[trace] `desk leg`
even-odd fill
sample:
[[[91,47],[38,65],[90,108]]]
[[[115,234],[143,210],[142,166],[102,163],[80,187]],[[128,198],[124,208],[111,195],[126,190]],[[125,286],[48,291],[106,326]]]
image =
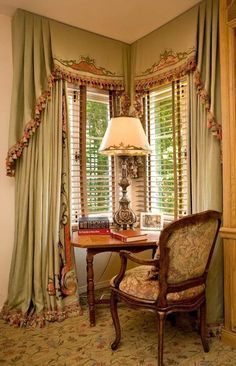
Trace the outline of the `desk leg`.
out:
[[[87,263],[87,295],[89,310],[90,326],[95,326],[95,305],[94,286],[94,280],[93,261],[93,253],[91,253],[88,249],[87,251],[87,255],[86,259]]]

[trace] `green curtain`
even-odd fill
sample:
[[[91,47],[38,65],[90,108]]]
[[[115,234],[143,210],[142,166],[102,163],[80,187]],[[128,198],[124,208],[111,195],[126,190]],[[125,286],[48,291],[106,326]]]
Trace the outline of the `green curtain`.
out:
[[[51,100],[46,105],[42,115],[42,124],[40,128],[31,138],[28,147],[24,150],[22,158],[18,160],[16,172],[16,208],[15,241],[11,266],[8,295],[7,301],[2,311],[3,318],[13,324],[26,325],[44,324],[46,320],[50,321],[63,319],[73,312],[78,313],[80,309],[78,299],[76,278],[70,248],[69,212],[68,207],[68,172],[69,150],[67,137],[68,133],[66,118],[66,106],[63,95],[63,81],[57,81],[51,92]]]
[[[194,75],[190,73],[190,96],[191,114],[190,118],[191,124],[191,140],[190,144],[191,150],[191,171],[192,211],[197,212],[208,209],[214,209],[222,212],[222,182],[221,159],[220,132],[220,126],[217,121],[220,117],[220,100],[218,38],[218,0],[208,0],[201,3],[199,9],[198,36],[198,51],[197,69]],[[209,273],[207,287],[207,298],[208,308],[207,317],[208,323],[213,324],[221,322],[223,317],[223,273],[222,242],[218,240]]]
[[[7,301],[0,315],[9,322],[20,325],[42,324],[47,320],[61,319],[74,312],[80,312],[79,298],[72,254],[70,244],[69,191],[70,183],[68,126],[67,121],[66,81],[88,86],[116,90],[120,96],[124,89],[124,69],[127,81],[128,75],[129,45],[100,36],[18,9],[15,14],[12,22],[13,56],[13,84],[9,136],[9,149],[7,159],[7,175],[16,177],[16,207],[15,242],[12,260]]]
[[[17,325],[43,325],[46,321],[61,320],[73,313],[81,313],[77,288],[77,283],[70,243],[69,190],[69,150],[66,99],[65,93],[66,85],[65,81],[57,80],[52,73],[52,62],[50,29],[48,20],[35,15],[19,10],[13,20],[13,68],[14,74],[11,113],[9,142],[10,146],[15,143],[8,156],[9,160],[9,172],[15,174],[16,199],[15,216],[15,239],[9,281],[8,297],[0,315],[6,320]],[[11,171],[16,166],[15,172]]]

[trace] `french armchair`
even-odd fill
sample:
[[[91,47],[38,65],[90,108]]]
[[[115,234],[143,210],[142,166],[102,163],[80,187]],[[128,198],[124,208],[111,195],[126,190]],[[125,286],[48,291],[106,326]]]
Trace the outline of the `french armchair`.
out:
[[[159,241],[159,253],[157,257],[150,260],[139,259],[134,255],[126,251],[120,251],[121,263],[121,268],[119,274],[111,280],[111,299],[110,308],[116,335],[115,339],[111,346],[113,350],[117,349],[121,338],[121,329],[118,315],[117,306],[118,300],[134,308],[140,307],[153,310],[157,317],[158,333],[158,343],[157,366],[163,366],[163,349],[165,320],[167,315],[178,312],[186,312],[200,309],[200,335],[204,351],[208,353],[209,349],[206,334],[206,298],[205,294],[207,274],[215,245],[221,222],[221,213],[209,210],[207,211],[187,216],[169,224],[161,233]],[[140,265],[132,269],[126,271],[127,261],[128,259]]]

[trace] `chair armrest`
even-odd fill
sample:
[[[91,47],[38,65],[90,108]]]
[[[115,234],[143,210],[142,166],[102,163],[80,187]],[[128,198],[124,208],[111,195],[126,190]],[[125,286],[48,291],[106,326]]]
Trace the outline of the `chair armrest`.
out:
[[[132,261],[133,262],[144,265],[154,265],[157,269],[158,271],[159,267],[159,259],[141,259],[137,257],[130,252],[128,251],[122,250],[121,252],[120,250],[121,265],[120,270],[118,274],[115,278],[114,280],[114,284],[115,288],[118,288],[120,283],[122,280],[125,274],[127,266],[127,261],[128,259]]]

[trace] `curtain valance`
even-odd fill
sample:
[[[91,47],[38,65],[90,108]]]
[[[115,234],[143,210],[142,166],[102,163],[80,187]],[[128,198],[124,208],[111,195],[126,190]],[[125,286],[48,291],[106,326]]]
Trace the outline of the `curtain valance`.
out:
[[[13,37],[13,64],[14,74],[10,122],[9,149],[6,162],[8,175],[12,176],[15,172],[15,163],[22,153],[29,140],[41,123],[41,115],[47,101],[50,97],[56,80],[64,80],[81,85],[85,85],[102,89],[123,91],[125,83],[124,79],[127,78],[127,61],[130,45],[59,23],[19,9],[14,16],[12,25]]]
[[[133,53],[135,49],[136,56],[134,61],[135,77],[135,86],[137,91],[150,89],[156,86],[173,80],[182,76],[188,72],[195,69],[196,65],[196,55],[197,47],[196,43],[197,25],[198,7],[194,7],[188,11],[172,21],[137,41],[132,45]]]
[[[89,85],[98,88],[103,88],[111,90],[124,90],[124,81],[123,50],[130,47],[124,43],[101,36],[73,27],[54,21],[50,21],[50,26],[54,67],[56,74],[70,81],[76,82],[82,85]]]

